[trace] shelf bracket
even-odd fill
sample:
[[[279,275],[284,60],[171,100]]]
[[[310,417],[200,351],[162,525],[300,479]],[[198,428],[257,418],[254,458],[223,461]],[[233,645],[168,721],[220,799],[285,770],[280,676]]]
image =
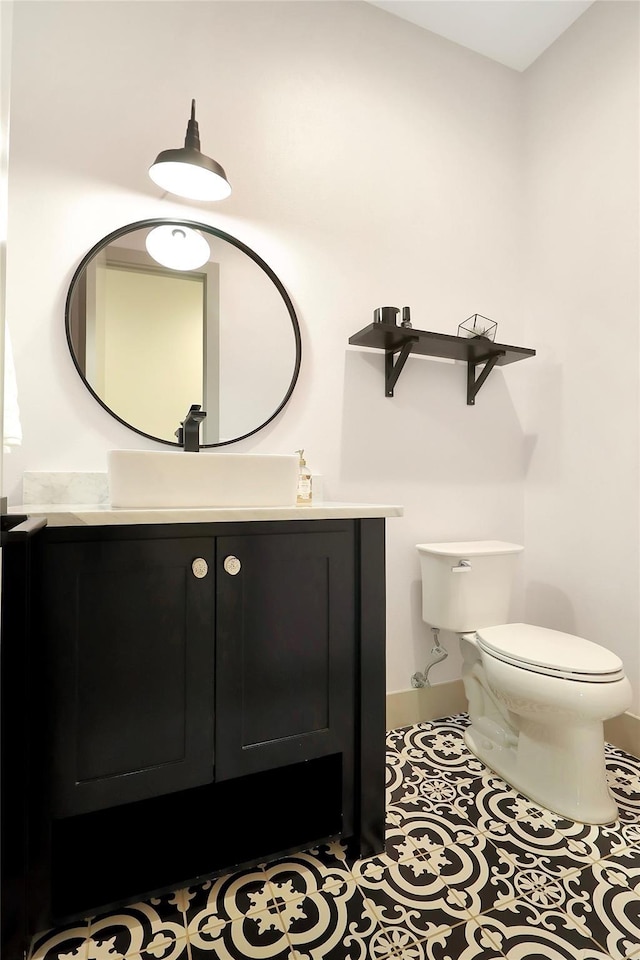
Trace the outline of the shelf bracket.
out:
[[[474,405],[476,396],[480,389],[483,385],[499,358],[505,355],[505,351],[500,351],[493,354],[488,359],[473,360],[469,359],[467,362],[467,405]],[[484,368],[476,378],[475,372],[476,368],[479,364],[484,364]]]
[[[397,358],[394,363],[394,353],[399,351],[387,350],[385,354],[385,397],[394,397],[394,387],[414,344],[419,339],[416,337],[410,337],[403,345],[400,349]]]

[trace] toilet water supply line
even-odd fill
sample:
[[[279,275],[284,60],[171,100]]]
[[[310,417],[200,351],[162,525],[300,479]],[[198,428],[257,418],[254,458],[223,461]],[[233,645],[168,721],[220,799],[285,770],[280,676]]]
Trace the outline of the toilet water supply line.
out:
[[[433,638],[433,645],[430,652],[431,656],[423,673],[417,671],[411,678],[411,683],[413,688],[421,688],[430,686],[428,678],[428,674],[432,667],[443,660],[448,656],[447,650],[440,644],[439,635],[439,628],[431,627]]]

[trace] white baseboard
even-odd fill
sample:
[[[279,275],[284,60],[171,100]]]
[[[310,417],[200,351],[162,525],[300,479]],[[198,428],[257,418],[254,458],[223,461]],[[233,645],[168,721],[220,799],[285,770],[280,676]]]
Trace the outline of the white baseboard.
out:
[[[390,730],[416,723],[440,718],[467,711],[468,705],[465,695],[462,680],[459,679],[431,686],[386,694],[386,729]],[[627,712],[604,723],[606,741],[640,758],[640,717]]]
[[[635,756],[640,758],[640,716],[627,712],[604,723],[606,741],[618,747]]]
[[[390,693],[386,695],[386,728],[390,730],[416,723],[448,716],[466,711],[468,707],[462,680],[459,679],[426,687]]]

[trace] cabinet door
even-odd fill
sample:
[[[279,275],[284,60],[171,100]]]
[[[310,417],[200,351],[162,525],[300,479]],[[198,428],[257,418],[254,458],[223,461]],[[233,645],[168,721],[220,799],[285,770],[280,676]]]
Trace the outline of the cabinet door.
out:
[[[52,769],[54,815],[65,817],[211,782],[213,775],[214,560],[213,539],[194,539],[53,543],[45,545],[42,566],[44,627],[51,682],[53,724]],[[201,557],[209,567],[207,576],[196,577],[191,563]]]
[[[351,522],[319,522],[316,530],[289,523],[287,531],[217,538],[216,689],[216,781],[339,752],[350,755],[353,748],[355,627],[354,622],[354,549]],[[225,571],[225,561],[234,557],[240,562],[240,571],[234,574],[233,564]]]

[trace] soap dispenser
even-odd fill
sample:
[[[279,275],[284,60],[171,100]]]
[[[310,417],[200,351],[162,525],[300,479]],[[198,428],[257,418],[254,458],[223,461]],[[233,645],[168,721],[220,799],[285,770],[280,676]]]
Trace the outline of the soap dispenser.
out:
[[[299,465],[296,502],[299,505],[310,505],[312,502],[312,477],[311,472],[307,466],[303,456],[305,450],[301,449],[296,451],[299,456]]]

